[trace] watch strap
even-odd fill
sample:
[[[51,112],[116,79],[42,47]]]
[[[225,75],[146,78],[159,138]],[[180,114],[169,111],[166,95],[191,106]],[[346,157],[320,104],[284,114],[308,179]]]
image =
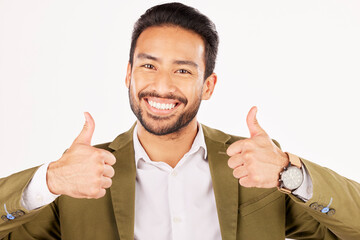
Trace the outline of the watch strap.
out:
[[[292,191],[286,188],[282,187],[277,187],[280,192],[287,194],[291,194],[292,192]]]
[[[302,164],[300,158],[297,156],[288,152],[284,152],[288,155],[290,163],[292,164],[290,165],[293,165],[299,168],[303,167],[302,166]]]

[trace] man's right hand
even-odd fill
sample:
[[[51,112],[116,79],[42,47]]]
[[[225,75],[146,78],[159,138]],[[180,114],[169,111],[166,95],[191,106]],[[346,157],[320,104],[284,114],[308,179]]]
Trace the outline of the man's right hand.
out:
[[[112,166],[117,161],[113,154],[105,150],[96,148],[91,146],[91,141],[95,127],[95,123],[91,115],[87,112],[84,112],[86,122],[80,134],[74,141],[71,146],[63,155],[60,159],[54,162],[50,163],[47,172],[47,184],[50,191],[54,194],[60,195],[61,194],[70,196],[76,198],[93,198],[97,199],[103,197],[106,193],[106,188],[109,188],[113,184],[111,179],[114,175],[114,170]]]

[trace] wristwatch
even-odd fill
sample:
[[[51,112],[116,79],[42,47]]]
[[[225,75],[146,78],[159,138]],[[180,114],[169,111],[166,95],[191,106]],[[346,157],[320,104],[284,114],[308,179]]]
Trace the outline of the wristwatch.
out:
[[[301,170],[302,164],[299,157],[290,153],[286,152],[285,152],[289,157],[289,165],[286,167],[284,169],[280,174],[280,179],[279,177],[280,185],[278,188],[281,192],[286,193],[290,193],[300,187],[302,183],[304,178],[302,168]]]

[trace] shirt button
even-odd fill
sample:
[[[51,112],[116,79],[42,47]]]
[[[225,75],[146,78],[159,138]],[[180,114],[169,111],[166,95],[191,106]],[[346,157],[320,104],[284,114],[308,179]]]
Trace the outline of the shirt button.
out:
[[[182,221],[181,218],[177,217],[174,217],[173,220],[174,223],[180,223]]]
[[[174,170],[171,174],[173,177],[176,177],[178,173],[176,173],[178,172]]]

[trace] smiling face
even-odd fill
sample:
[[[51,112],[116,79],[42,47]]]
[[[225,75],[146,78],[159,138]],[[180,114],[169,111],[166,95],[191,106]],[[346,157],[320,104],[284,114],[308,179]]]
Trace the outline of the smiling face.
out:
[[[205,63],[204,59],[205,51],[204,43],[201,37],[197,34],[179,27],[169,26],[157,26],[148,28],[142,32],[138,39],[134,53],[133,64],[128,66],[126,80],[126,84],[129,89],[129,96],[131,108],[134,113],[143,127],[149,132],[156,135],[165,135],[176,132],[182,129],[192,122],[196,124],[196,115],[202,99],[209,99],[212,94],[217,79],[215,74],[210,75],[204,82]]]

